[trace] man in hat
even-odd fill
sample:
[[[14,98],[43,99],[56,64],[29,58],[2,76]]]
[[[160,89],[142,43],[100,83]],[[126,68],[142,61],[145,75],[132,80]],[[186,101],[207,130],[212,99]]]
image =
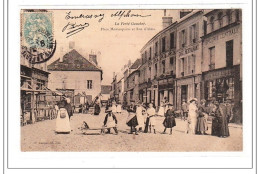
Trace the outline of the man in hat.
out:
[[[128,117],[126,121],[126,123],[130,128],[130,133],[131,135],[134,131],[136,135],[138,135],[136,127],[138,124],[137,118],[136,115],[136,107],[133,100],[131,100],[131,103],[127,110],[128,112]]]
[[[116,125],[117,127],[117,120],[116,116],[112,113],[112,108],[110,107],[107,111],[107,113],[104,120],[104,126],[107,127],[107,133],[110,134],[110,128],[113,128],[117,136],[118,132]]]

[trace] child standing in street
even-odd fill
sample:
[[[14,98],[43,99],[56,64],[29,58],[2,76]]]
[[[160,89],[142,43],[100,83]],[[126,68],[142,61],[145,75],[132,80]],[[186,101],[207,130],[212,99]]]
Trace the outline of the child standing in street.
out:
[[[112,108],[109,108],[107,111],[107,115],[105,116],[104,125],[106,128],[107,126],[107,131],[108,135],[110,132],[110,128],[113,128],[117,136],[118,132],[116,125],[117,127],[117,121],[116,117],[112,112]]]

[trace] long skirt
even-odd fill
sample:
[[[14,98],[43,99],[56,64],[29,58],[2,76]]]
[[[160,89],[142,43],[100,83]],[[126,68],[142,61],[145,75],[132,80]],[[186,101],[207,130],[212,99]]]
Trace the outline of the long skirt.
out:
[[[137,117],[138,125],[139,128],[143,128],[144,126],[144,117],[141,113],[140,116],[138,113]]]
[[[206,125],[206,121],[204,117],[198,117],[197,122],[196,130],[197,132],[201,132],[201,133],[206,131],[207,129]]]
[[[213,118],[212,123],[212,134],[211,132],[212,136],[219,136],[220,134],[220,128],[219,124],[220,126],[218,118]]]
[[[191,122],[190,127],[193,134],[195,134],[196,130],[197,120],[197,118],[191,118],[190,121]]]
[[[150,118],[148,116],[146,119],[145,126],[144,133],[148,133],[149,126]]]
[[[229,131],[228,124],[228,122],[225,116],[224,118],[222,118],[219,126],[220,128],[219,136],[226,136],[226,137],[230,136]]]
[[[130,127],[136,127],[138,124],[137,117],[135,116],[129,120],[126,124]]]
[[[167,128],[171,128],[175,126],[176,126],[175,118],[173,116],[169,116],[165,118],[163,122],[164,127]]]
[[[70,133],[71,130],[69,118],[67,111],[65,108],[61,108],[58,112],[56,122],[56,127],[55,131],[58,133]]]

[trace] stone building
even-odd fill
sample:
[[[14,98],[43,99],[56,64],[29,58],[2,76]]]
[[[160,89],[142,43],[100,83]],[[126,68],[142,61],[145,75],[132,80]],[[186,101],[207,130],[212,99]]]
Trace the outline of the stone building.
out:
[[[196,97],[199,101],[201,98],[201,81],[202,83],[201,74],[202,74],[201,69],[202,47],[202,43],[201,38],[204,34],[205,22],[206,22],[203,10],[194,10],[182,18],[178,21],[177,28],[177,33],[176,56],[176,60],[177,64],[176,69],[176,106],[179,110],[182,101],[189,101],[190,99]]]
[[[223,102],[229,99],[234,103],[234,107],[237,114],[235,114],[236,117],[234,121],[238,122],[242,122],[242,110],[240,110],[242,107],[242,74],[241,70],[242,66],[242,11],[238,9],[224,9],[220,10],[212,10],[205,14],[207,18],[207,30],[204,36],[202,37],[203,41],[203,54],[202,67],[203,77],[202,98],[204,98],[208,101],[217,100],[220,102]]]
[[[80,54],[74,49],[73,49],[67,53],[63,56],[49,65],[48,66],[48,71],[51,73],[49,77],[49,84],[48,86],[51,90],[70,91],[73,103],[77,106],[77,105],[82,104],[87,102],[91,103],[95,97],[100,95],[101,91],[102,69],[84,57]],[[91,58],[93,59],[93,55]]]
[[[139,79],[139,72],[138,68],[140,67],[141,63],[141,59],[137,59],[132,65],[129,69],[129,73],[126,80],[126,85],[125,89],[127,105],[129,105],[131,100],[134,100],[135,102],[139,101],[139,97],[138,93],[139,93],[138,89]]]

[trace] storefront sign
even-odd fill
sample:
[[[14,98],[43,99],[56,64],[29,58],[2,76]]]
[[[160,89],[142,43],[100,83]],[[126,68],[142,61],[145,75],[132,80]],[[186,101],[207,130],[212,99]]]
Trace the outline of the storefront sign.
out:
[[[215,35],[209,38],[205,39],[205,40],[204,42],[206,46],[208,44],[224,38],[235,34],[238,33],[238,29],[240,28],[237,27],[235,28],[233,28],[229,30],[224,32],[217,35]]]
[[[209,80],[216,79],[224,77],[233,76],[237,74],[238,76],[239,74],[239,68],[237,67],[232,69],[231,68],[227,69],[218,70],[210,72],[209,71],[206,75],[205,73],[204,80],[208,81],[206,80]]]
[[[192,84],[194,82],[194,78],[192,77],[193,78],[189,78],[177,80],[177,86],[185,85],[190,84]]]
[[[179,57],[181,57],[183,55],[191,53],[197,50],[198,50],[199,46],[198,44],[194,45],[193,45],[187,48],[185,48],[180,51],[179,52]]]

